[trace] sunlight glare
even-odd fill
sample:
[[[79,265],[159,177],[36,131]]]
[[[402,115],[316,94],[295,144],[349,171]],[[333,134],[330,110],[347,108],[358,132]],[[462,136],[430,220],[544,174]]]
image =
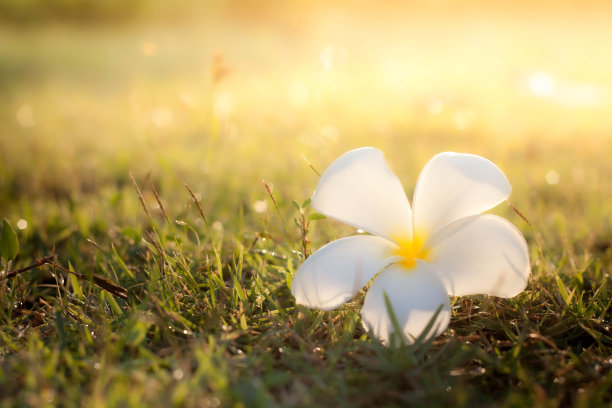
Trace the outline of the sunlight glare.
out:
[[[555,82],[552,76],[544,72],[537,72],[530,75],[528,79],[528,85],[531,93],[538,97],[543,98],[551,97],[555,91]]]

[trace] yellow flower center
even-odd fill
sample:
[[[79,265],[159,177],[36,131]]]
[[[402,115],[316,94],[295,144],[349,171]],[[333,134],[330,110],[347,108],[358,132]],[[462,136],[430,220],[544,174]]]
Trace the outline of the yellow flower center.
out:
[[[423,235],[415,234],[412,239],[400,238],[402,239],[395,239],[399,246],[393,253],[393,255],[402,257],[400,264],[409,269],[413,268],[416,263],[416,259],[426,261],[429,256],[429,248],[424,247],[425,241]]]

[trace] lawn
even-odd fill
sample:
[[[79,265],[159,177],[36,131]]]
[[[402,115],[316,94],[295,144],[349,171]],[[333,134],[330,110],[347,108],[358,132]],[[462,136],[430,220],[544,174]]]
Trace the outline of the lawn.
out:
[[[612,404],[611,264],[612,260],[612,57],[605,5],[578,6],[570,1],[552,11],[523,4],[494,8],[470,1],[466,9],[441,2],[417,2],[409,8],[390,1],[387,7],[328,5],[304,9],[231,2],[188,16],[155,17],[129,22],[7,24],[0,26],[0,214],[16,232],[20,248],[14,260],[0,264],[0,406],[116,407],[149,406],[485,406],[592,407]],[[290,290],[292,277],[306,256],[329,241],[356,233],[349,226],[321,217],[307,204],[322,171],[341,153],[360,146],[380,147],[411,198],[420,168],[436,153],[449,150],[483,155],[501,167],[514,188],[509,200],[491,211],[510,220],[527,238],[533,274],[525,291],[511,300],[485,296],[452,297],[453,313],[448,331],[428,344],[387,348],[362,328],[360,313],[365,291],[337,310],[323,312],[296,305]]]

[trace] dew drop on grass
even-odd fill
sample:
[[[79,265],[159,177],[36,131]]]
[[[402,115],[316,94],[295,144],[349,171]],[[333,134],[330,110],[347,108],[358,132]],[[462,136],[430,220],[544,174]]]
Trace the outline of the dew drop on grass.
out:
[[[181,369],[175,369],[172,374],[173,379],[177,381],[178,381],[182,379],[184,375]]]

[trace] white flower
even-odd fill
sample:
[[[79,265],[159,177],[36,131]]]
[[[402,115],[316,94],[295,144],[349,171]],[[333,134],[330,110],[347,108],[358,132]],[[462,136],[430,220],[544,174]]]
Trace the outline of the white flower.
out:
[[[492,208],[507,198],[512,188],[502,171],[488,160],[476,155],[447,152],[436,155],[427,163],[418,178],[411,207],[399,180],[389,169],[381,150],[367,147],[347,152],[332,163],[322,176],[312,197],[312,205],[318,212],[373,234],[346,237],[323,246],[303,263],[294,277],[291,290],[298,304],[325,310],[336,308],[349,300],[376,275],[366,295],[361,314],[363,324],[387,345],[395,328],[385,300],[386,295],[406,342],[411,343],[422,333],[439,308],[440,310],[428,337],[440,335],[448,325],[451,313],[449,295],[487,294],[502,297],[514,297],[526,287],[530,271],[527,245],[523,236],[511,223],[498,216],[480,213]]]

